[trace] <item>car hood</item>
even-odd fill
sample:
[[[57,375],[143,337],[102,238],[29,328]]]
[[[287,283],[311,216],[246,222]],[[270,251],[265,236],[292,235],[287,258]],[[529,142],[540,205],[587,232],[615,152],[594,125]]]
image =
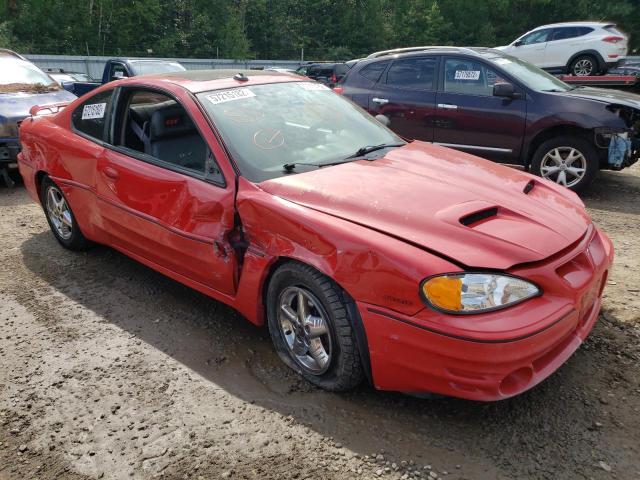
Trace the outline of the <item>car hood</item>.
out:
[[[613,90],[598,88],[581,87],[573,90],[562,93],[564,95],[598,101],[610,104],[613,103],[640,109],[640,95],[629,92],[618,90]]]
[[[266,192],[295,203],[384,233],[443,256],[467,267],[506,269],[517,264],[542,260],[571,245],[584,235],[591,221],[577,196],[564,188],[517,170],[501,166],[455,150],[415,141],[405,146],[395,149],[376,161],[361,160],[262,182],[259,186]]]
[[[37,94],[31,93],[22,93],[0,94],[0,121],[3,123],[15,123],[27,117],[31,108],[36,105],[47,105],[64,102],[72,102],[76,97],[68,91],[62,89],[57,91]]]

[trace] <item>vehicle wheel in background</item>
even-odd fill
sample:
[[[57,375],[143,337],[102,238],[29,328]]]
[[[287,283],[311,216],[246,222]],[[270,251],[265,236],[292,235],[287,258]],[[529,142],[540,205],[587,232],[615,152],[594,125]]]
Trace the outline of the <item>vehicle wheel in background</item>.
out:
[[[311,267],[291,261],[279,267],[272,276],[267,289],[266,302],[269,331],[276,350],[283,361],[313,384],[330,391],[345,391],[353,388],[361,382],[364,374],[353,326],[348,309],[343,302],[345,294],[335,282]]]
[[[532,173],[567,187],[577,192],[582,191],[593,181],[599,169],[599,160],[595,147],[585,139],[577,136],[562,136],[549,139],[540,145],[533,156],[531,166]]]
[[[55,237],[63,247],[73,250],[80,250],[88,247],[88,242],[81,232],[74,215],[61,189],[47,176],[43,179],[41,187],[41,200],[48,223]]]
[[[581,76],[593,76],[599,74],[599,65],[597,59],[591,55],[581,55],[574,59],[570,66],[569,71],[570,75]]]

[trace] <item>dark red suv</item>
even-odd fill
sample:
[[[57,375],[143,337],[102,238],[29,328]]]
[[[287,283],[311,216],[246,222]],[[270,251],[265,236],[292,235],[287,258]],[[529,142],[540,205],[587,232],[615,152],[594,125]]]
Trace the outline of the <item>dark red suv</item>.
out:
[[[423,140],[466,151],[498,162],[521,165],[536,174],[578,191],[589,185],[599,169],[622,169],[635,163],[640,156],[640,96],[625,92],[570,86],[532,65],[493,49],[446,47],[420,47],[374,53],[351,68],[336,89],[374,115],[385,115],[390,127],[405,138]]]

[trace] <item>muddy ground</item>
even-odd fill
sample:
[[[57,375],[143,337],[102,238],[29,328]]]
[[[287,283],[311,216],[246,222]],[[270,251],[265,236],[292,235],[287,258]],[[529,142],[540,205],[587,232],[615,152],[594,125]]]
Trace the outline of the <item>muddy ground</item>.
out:
[[[80,254],[62,250],[49,232],[41,209],[32,203],[22,187],[0,189],[0,479],[168,478],[185,479],[239,478],[258,479],[444,478],[449,479],[640,479],[640,165],[623,173],[604,172],[584,199],[593,217],[611,236],[617,249],[614,271],[609,279],[603,311],[591,337],[559,371],[533,390],[508,401],[486,404],[450,399],[418,399],[399,394],[378,392],[365,385],[350,394],[331,394],[315,389],[282,366],[271,347],[267,332],[252,326],[227,307],[178,284],[112,250],[99,246]]]

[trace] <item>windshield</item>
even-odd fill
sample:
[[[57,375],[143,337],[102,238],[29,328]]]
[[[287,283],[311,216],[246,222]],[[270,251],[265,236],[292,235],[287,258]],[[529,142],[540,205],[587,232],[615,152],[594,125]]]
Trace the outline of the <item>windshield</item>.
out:
[[[187,70],[178,62],[150,61],[132,61],[130,62],[134,75],[140,75],[162,73],[178,72]]]
[[[323,85],[313,82],[290,82],[243,87],[199,93],[198,98],[220,132],[227,146],[231,151],[243,176],[254,182],[280,177],[288,173],[283,164],[298,164],[292,173],[318,168],[318,164],[342,161],[362,147],[374,145],[403,143],[401,139],[364,111]]]
[[[503,69],[504,71],[523,83],[530,88],[537,91],[558,91],[563,92],[571,90],[570,86],[550,74],[531,64],[511,56],[497,54],[493,52],[490,54],[484,54],[485,58]]]
[[[57,90],[58,87],[55,81],[33,64],[19,59],[4,59],[0,64],[0,92],[4,93],[28,91],[34,91],[36,92]]]

